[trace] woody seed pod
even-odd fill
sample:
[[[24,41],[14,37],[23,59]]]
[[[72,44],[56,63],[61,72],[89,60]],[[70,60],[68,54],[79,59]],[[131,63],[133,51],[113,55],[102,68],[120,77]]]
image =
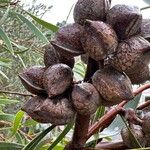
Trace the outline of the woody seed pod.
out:
[[[80,83],[82,84],[74,85],[72,93],[72,99],[73,105],[75,109],[79,114],[86,115],[90,115],[94,113],[95,113],[95,112],[99,106],[100,106],[101,102],[99,94],[93,85],[89,83]]]
[[[137,68],[139,69],[141,62],[141,61],[146,64],[149,62],[150,57],[148,57],[149,55],[150,47],[150,43],[142,37],[140,36],[135,36],[119,44],[117,50],[116,54],[112,55],[111,55],[109,60],[110,64],[118,70],[126,73],[127,74],[134,74],[132,73],[136,72]]]
[[[43,83],[44,87],[47,92],[49,96],[49,98],[50,98],[57,95],[62,94],[71,84],[73,79],[73,75],[72,71],[70,67],[64,64],[57,64],[55,65],[54,65],[48,68],[44,73],[43,79]]]
[[[63,27],[56,33],[54,38],[52,42],[51,40],[51,44],[53,45],[57,52],[59,52],[61,56],[63,56],[67,58],[74,58],[72,57],[77,56],[84,53],[81,43],[81,41],[80,40],[83,33],[83,27],[81,25],[74,23],[75,24],[70,24]]]
[[[74,118],[75,114],[75,113],[71,105],[69,100],[67,98],[63,98],[59,97],[58,99],[58,97],[54,99],[50,99],[45,97],[36,96],[27,101],[27,102],[22,108],[22,110],[26,112],[30,117],[38,122],[43,123],[50,123],[56,125],[63,125],[68,123],[69,122]]]
[[[35,67],[30,68],[19,74],[19,78],[20,78],[22,83],[26,89],[30,92],[34,94],[39,94],[46,93],[45,89],[44,91],[43,82],[43,76],[45,69],[44,67],[37,66],[33,66]]]
[[[136,34],[140,33],[140,29],[142,21],[142,15],[139,8],[135,6],[123,5],[117,4],[119,5],[116,5],[110,9],[107,15],[107,23],[111,25],[113,27],[117,34],[120,40],[121,39],[125,39],[130,37]]]
[[[128,147],[129,148],[137,148],[136,142],[135,144],[133,140],[132,141],[132,136],[130,132],[127,128],[123,128],[121,131],[121,135],[123,140],[124,145]],[[141,126],[136,126],[136,128],[134,127],[133,129],[133,127],[130,129],[133,134],[140,144],[144,147],[145,145],[145,139],[144,141],[145,138],[141,128],[139,127]]]
[[[115,52],[118,44],[117,37],[115,31],[107,24],[103,22],[99,21],[94,21],[86,20],[84,28],[85,28],[84,37],[83,35],[81,42],[82,40],[82,45],[84,49],[88,54],[89,56],[97,61],[98,61],[107,57],[107,55],[108,55]]]
[[[93,20],[98,20],[105,21],[106,17],[106,15],[110,7],[110,3],[109,0],[78,0],[78,1],[75,6],[74,11],[74,18],[75,22],[80,24],[83,25],[86,19]]]
[[[105,100],[104,102],[102,101],[103,104],[108,106],[109,105],[114,105],[119,103],[124,100],[131,100],[133,97],[131,81],[130,80],[125,74],[118,71],[112,67],[110,66],[108,66],[103,69],[96,71],[92,78],[92,82],[93,84],[96,88],[100,94],[104,99]]]

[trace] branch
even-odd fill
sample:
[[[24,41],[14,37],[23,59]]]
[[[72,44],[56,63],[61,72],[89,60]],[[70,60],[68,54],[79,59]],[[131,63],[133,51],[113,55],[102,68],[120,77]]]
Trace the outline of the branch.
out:
[[[86,116],[88,115],[83,115],[77,114],[76,119],[74,132],[72,140],[70,144],[65,147],[65,150],[83,150],[83,148],[86,142],[87,136],[90,120],[90,115]],[[96,68],[96,71],[98,66],[96,62],[96,61],[89,57],[88,62],[86,73],[84,80],[85,81],[90,81],[91,78],[95,71]],[[93,66],[95,66],[94,69],[93,71]]]
[[[0,93],[11,94],[17,95],[24,96],[24,97],[29,96],[33,97],[35,95],[22,93],[17,92],[7,91],[0,90]]]
[[[150,100],[148,100],[142,104],[136,108],[138,109],[136,110],[141,110],[149,106],[150,104]]]
[[[125,100],[119,104],[115,107],[113,108],[102,117],[101,117],[99,121],[98,121],[93,125],[89,128],[89,131],[87,135],[87,140],[94,134],[98,131],[99,131],[99,129],[101,130],[109,125],[113,121],[117,114],[121,112],[123,108],[122,107],[129,101],[125,101]],[[146,84],[142,86],[132,93],[134,93],[134,97],[135,96],[139,94],[145,90],[150,88],[150,83]]]

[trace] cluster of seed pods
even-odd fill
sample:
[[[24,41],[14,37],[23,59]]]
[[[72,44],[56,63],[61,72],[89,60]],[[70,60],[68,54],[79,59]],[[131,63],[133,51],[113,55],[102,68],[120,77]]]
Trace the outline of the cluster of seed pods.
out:
[[[74,23],[61,27],[50,42],[50,44],[45,47],[44,62],[45,66],[41,67],[32,67],[19,74],[19,76],[25,88],[30,92],[37,95],[29,100],[22,108],[25,112],[35,120],[42,123],[49,123],[57,125],[63,125],[71,121],[75,117],[76,113],[84,115],[90,115],[96,112],[97,109],[100,105],[109,106],[115,105],[124,100],[131,100],[134,96],[132,90],[132,84],[140,84],[150,79],[150,71],[148,66],[150,59],[150,19],[142,19],[142,15],[139,8],[135,6],[120,5],[116,5],[111,8],[111,4],[110,0],[78,0],[74,9]],[[74,57],[84,55],[87,59],[87,69],[89,64],[88,60],[92,59],[95,64],[101,64],[102,61],[104,65],[90,66],[93,72],[89,79],[80,83],[74,82],[73,70],[74,62]]]

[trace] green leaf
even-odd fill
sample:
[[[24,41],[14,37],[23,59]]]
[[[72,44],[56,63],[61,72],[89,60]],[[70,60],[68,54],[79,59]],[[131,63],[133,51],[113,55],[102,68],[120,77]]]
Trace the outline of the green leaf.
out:
[[[29,50],[29,48],[23,46],[15,43],[11,41],[12,44],[20,50],[21,51],[14,51],[15,54],[21,54]]]
[[[4,130],[8,131],[11,130],[11,127],[6,127],[4,128],[0,128],[0,131],[6,131]]]
[[[97,110],[94,117],[93,122],[94,123],[100,118],[104,115],[105,111],[105,107],[104,106],[100,106]],[[97,134],[94,134],[95,143],[93,143],[93,147],[95,147],[99,138],[99,132],[95,133]]]
[[[13,121],[15,117],[14,115],[10,114],[0,113],[0,120],[11,122],[13,122]]]
[[[47,134],[56,126],[54,125],[51,126],[47,128],[47,129],[42,132],[36,137],[28,144],[22,149],[24,150],[34,150],[34,149],[36,146],[46,135]]]
[[[68,125],[66,127],[56,139],[51,145],[48,149],[49,150],[53,150],[56,145],[64,138],[66,134],[70,131],[74,124],[74,122],[72,122],[68,123]]]
[[[27,13],[31,18],[32,16],[32,20],[33,19],[38,23],[44,27],[54,32],[57,32],[59,28],[59,27],[56,26],[41,19],[33,15],[28,12]]]
[[[5,78],[8,80],[9,80],[9,79],[5,73],[0,70],[0,74]]]
[[[10,40],[6,33],[5,33],[1,27],[0,28],[0,36],[2,40],[3,40],[11,54],[14,55],[13,48]]]
[[[10,59],[6,58],[0,58],[0,61],[3,62],[7,63],[11,61]]]
[[[8,17],[10,8],[8,5],[7,9],[4,14],[0,20],[0,26],[5,22]]]
[[[134,147],[138,148],[142,148],[141,144],[139,142],[135,136],[134,135],[132,131],[127,124],[124,117],[122,115],[121,118],[123,121],[125,125],[129,132],[130,136],[131,139],[133,144],[134,144]]]
[[[16,135],[16,131],[17,132],[19,128],[24,115],[24,112],[20,110],[21,111],[18,111],[15,117],[13,124],[12,133],[12,137],[15,133]]]
[[[0,65],[1,67],[10,68],[10,64],[8,63],[6,63],[2,61],[0,61]]]
[[[17,56],[19,59],[23,67],[26,69],[26,66],[23,60],[19,54],[17,54]]]
[[[18,103],[20,101],[8,99],[1,99],[0,97],[0,105],[12,104],[13,103]]]
[[[1,142],[0,143],[0,150],[23,150],[21,149],[25,146],[23,145],[22,145],[15,143]]]
[[[15,135],[16,139],[17,139],[17,143],[22,144],[24,144],[24,142],[20,134],[20,133],[17,132]]]
[[[37,122],[32,119],[29,119],[25,121],[24,126],[30,127],[28,126],[34,126],[38,124],[38,122]]]
[[[46,44],[50,43],[49,42],[45,35],[30,21],[25,17],[23,15],[16,13],[16,14],[20,20],[22,20],[25,24],[26,22],[26,24],[31,30],[40,40]]]
[[[125,125],[120,116],[117,116],[114,120],[109,127],[104,130],[103,133],[107,133],[108,135],[114,133],[114,135],[118,133],[119,134],[122,128],[126,126]],[[129,108],[136,109],[137,106],[140,100],[141,96],[141,94],[138,95],[132,100],[128,102],[125,106],[125,108]]]

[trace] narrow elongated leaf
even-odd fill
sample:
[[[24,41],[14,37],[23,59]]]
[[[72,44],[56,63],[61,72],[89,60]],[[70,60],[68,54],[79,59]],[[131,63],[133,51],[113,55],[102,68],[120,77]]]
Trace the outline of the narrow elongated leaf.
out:
[[[53,125],[47,128],[47,129],[42,132],[36,137],[28,144],[22,149],[24,150],[34,150],[34,149],[39,142],[55,127],[55,125]]]
[[[125,128],[125,125],[120,116],[117,116],[110,126],[106,129],[105,128],[104,132],[108,132],[106,133],[111,132],[112,134],[113,130],[115,134],[116,132],[120,133],[120,131],[124,126]],[[136,109],[137,106],[140,100],[141,96],[141,94],[138,95],[132,100],[128,102],[125,106],[125,108],[131,108]]]
[[[1,75],[8,80],[9,80],[9,79],[5,73],[0,70],[0,75]]]
[[[4,14],[0,20],[0,26],[4,23],[7,18],[9,13],[10,7],[8,5],[7,9]]]
[[[0,66],[7,68],[10,68],[10,64],[2,61],[0,61]]]
[[[54,32],[57,32],[59,28],[59,27],[56,26],[41,19],[33,15],[28,12],[27,13],[31,18],[32,16],[32,20],[33,19],[38,23],[44,27]]]
[[[16,139],[17,139],[17,143],[22,144],[24,144],[24,142],[20,134],[20,133],[17,132],[15,135]]]
[[[21,54],[29,50],[29,48],[23,46],[15,43],[11,41],[12,44],[20,50],[18,51],[14,51],[15,54]]]
[[[21,149],[25,146],[20,144],[15,143],[1,142],[0,143],[0,150],[23,150]]]
[[[18,57],[23,67],[26,69],[26,66],[23,60],[19,54],[17,54]]]
[[[24,112],[20,110],[21,111],[18,111],[15,117],[13,124],[12,133],[12,137],[15,133],[16,135],[16,133],[19,128],[24,115]]]
[[[2,40],[3,40],[6,45],[8,49],[11,53],[12,54],[14,54],[12,45],[10,40],[6,33],[5,33],[1,27],[0,28],[0,36]]]
[[[25,121],[24,126],[31,127],[29,126],[34,126],[38,124],[38,122],[37,122],[32,119],[29,119]]]
[[[2,58],[1,56],[0,61],[3,62],[7,63],[11,61],[11,60],[7,58]]]
[[[132,132],[132,131],[127,124],[124,117],[122,115],[121,118],[123,121],[125,125],[129,132],[131,140],[133,141],[131,142],[135,144],[133,145],[137,148],[142,148],[142,146],[141,145]]]
[[[70,122],[72,123],[69,123],[66,127],[56,139],[51,145],[48,149],[49,150],[53,150],[55,147],[65,136],[71,129],[73,126],[74,122]]]
[[[18,103],[20,101],[7,99],[1,99],[0,97],[0,105],[12,104],[13,103]]]
[[[2,113],[4,114],[1,113],[0,116],[0,120],[11,122],[13,122],[13,121],[15,117],[14,115],[10,114],[6,114]]]
[[[11,130],[11,127],[3,127],[5,128],[0,128],[0,131],[7,131]]]
[[[34,34],[43,42],[46,44],[50,43],[49,42],[45,35],[30,21],[25,17],[23,15],[16,13],[16,14],[20,20],[22,20],[25,24],[26,22],[26,25],[30,28],[33,33]]]

